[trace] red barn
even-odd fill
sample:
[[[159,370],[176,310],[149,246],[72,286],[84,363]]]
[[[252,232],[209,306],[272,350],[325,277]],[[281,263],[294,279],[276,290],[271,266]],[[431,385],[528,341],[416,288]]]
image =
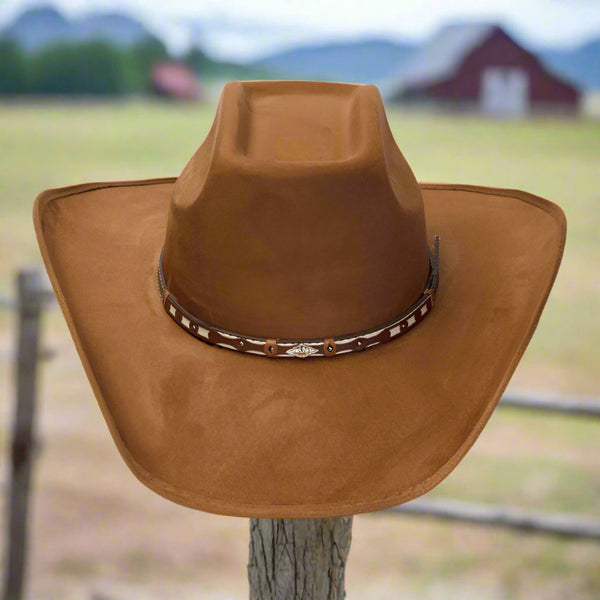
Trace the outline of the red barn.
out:
[[[496,115],[522,115],[531,112],[550,111],[577,112],[580,93],[574,86],[549,71],[535,56],[512,39],[500,26],[484,24],[467,24],[446,26],[427,44],[411,58],[396,80],[388,88],[387,98],[392,102],[407,102],[414,101],[438,104],[458,108],[469,108]]]
[[[199,99],[201,95],[201,90],[199,82],[195,74],[190,68],[183,64],[171,61],[161,61],[153,66],[151,74],[151,82],[153,91],[158,95],[179,99],[194,100]]]

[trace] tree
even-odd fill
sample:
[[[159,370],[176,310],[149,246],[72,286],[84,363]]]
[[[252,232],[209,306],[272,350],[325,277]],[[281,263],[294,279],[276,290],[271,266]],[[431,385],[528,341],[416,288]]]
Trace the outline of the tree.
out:
[[[144,92],[150,90],[150,76],[153,65],[158,62],[169,59],[169,54],[165,45],[158,39],[154,37],[149,37],[144,40],[136,44],[126,51],[124,56],[126,75],[127,89],[130,91],[139,91]]]
[[[209,58],[204,51],[197,47],[193,47],[187,54],[184,59],[184,61],[192,70],[201,75],[205,75],[213,69],[214,61]]]
[[[81,43],[53,45],[42,50],[34,60],[32,88],[34,92],[45,94],[80,94],[103,95],[119,94],[125,92],[125,77],[122,53],[114,46],[98,41]]]
[[[24,93],[27,89],[27,75],[28,67],[27,60],[17,43],[9,39],[0,39],[0,94],[13,94]]]

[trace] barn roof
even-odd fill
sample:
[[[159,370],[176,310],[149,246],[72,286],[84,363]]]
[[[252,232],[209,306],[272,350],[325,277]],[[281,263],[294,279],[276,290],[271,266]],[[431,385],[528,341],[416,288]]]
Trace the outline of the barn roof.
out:
[[[390,91],[395,93],[407,87],[419,86],[439,81],[447,78],[456,72],[468,54],[487,39],[497,26],[491,24],[477,23],[469,23],[467,24],[452,24],[444,27],[424,46],[409,59],[399,75],[390,85]]]
[[[200,96],[200,86],[197,78],[195,74],[190,68],[183,64],[171,61],[161,61],[153,65],[151,73],[151,79],[153,87],[156,91],[165,95],[176,98],[189,99],[198,99]]]

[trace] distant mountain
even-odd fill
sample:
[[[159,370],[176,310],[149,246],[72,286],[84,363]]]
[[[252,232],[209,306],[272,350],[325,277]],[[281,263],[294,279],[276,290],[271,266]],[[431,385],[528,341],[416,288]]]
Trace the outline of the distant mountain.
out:
[[[225,60],[221,65],[229,77],[242,76],[246,73],[283,78],[332,80],[383,85],[400,73],[408,60],[420,46],[416,44],[376,38],[350,40],[339,42],[308,43],[297,41],[298,46],[277,52],[243,65],[236,65],[235,58],[228,60],[222,54],[223,48],[238,49],[236,56],[249,56],[249,48],[258,39],[279,43],[285,38],[289,44],[299,34],[295,26],[277,27],[257,21],[185,21],[185,28],[190,33],[193,44],[206,48],[221,48],[221,54],[217,53],[211,70],[218,70],[215,65]],[[0,37],[12,38],[26,51],[31,52],[56,42],[104,40],[122,49],[153,37],[140,20],[123,13],[93,13],[74,19],[67,19],[53,7],[49,5],[26,10],[0,32]],[[548,48],[539,50],[535,53],[553,71],[583,89],[600,89],[600,36],[576,48],[563,50]],[[163,37],[169,36],[164,30]]]
[[[600,36],[576,48],[568,50],[561,50],[547,49],[539,52],[539,56],[545,63],[551,69],[584,89],[600,89]]]
[[[2,37],[9,37],[19,44],[24,49],[30,51],[49,44],[63,38],[69,36],[71,29],[70,24],[57,10],[52,7],[48,6],[28,10],[23,13],[12,23],[7,26],[2,32]]]
[[[337,42],[315,45],[305,45],[279,52],[255,61],[254,65],[271,70],[272,74],[287,78],[300,78],[363,83],[376,83],[386,80],[401,68],[417,47],[413,44],[393,42],[388,40],[373,39],[342,42]]]
[[[147,29],[140,22],[133,18],[124,14],[112,13],[101,14],[99,13],[86,16],[73,23],[76,30],[76,35],[79,40],[102,39],[109,40],[122,47],[131,46],[145,39],[151,35]]]
[[[7,37],[14,40],[26,51],[35,51],[52,43],[70,41],[104,40],[120,47],[127,47],[152,36],[148,30],[137,20],[127,15],[106,13],[98,14],[90,14],[75,20],[68,20],[52,6],[28,9],[18,17],[0,33],[2,37]]]

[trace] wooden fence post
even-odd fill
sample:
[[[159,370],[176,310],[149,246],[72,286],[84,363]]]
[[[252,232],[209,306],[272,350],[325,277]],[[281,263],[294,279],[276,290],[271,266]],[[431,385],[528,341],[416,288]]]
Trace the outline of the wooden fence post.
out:
[[[6,544],[4,600],[18,600],[22,599],[26,559],[26,544],[28,504],[34,447],[33,427],[37,380],[37,368],[39,356],[40,314],[47,295],[41,284],[41,277],[38,271],[24,270],[17,274],[17,350],[14,375],[15,379],[16,399],[13,427],[11,451],[12,455],[8,522]]]
[[[320,519],[251,519],[248,573],[250,589],[250,600],[342,600],[345,596],[345,569],[351,542],[352,516]]]

